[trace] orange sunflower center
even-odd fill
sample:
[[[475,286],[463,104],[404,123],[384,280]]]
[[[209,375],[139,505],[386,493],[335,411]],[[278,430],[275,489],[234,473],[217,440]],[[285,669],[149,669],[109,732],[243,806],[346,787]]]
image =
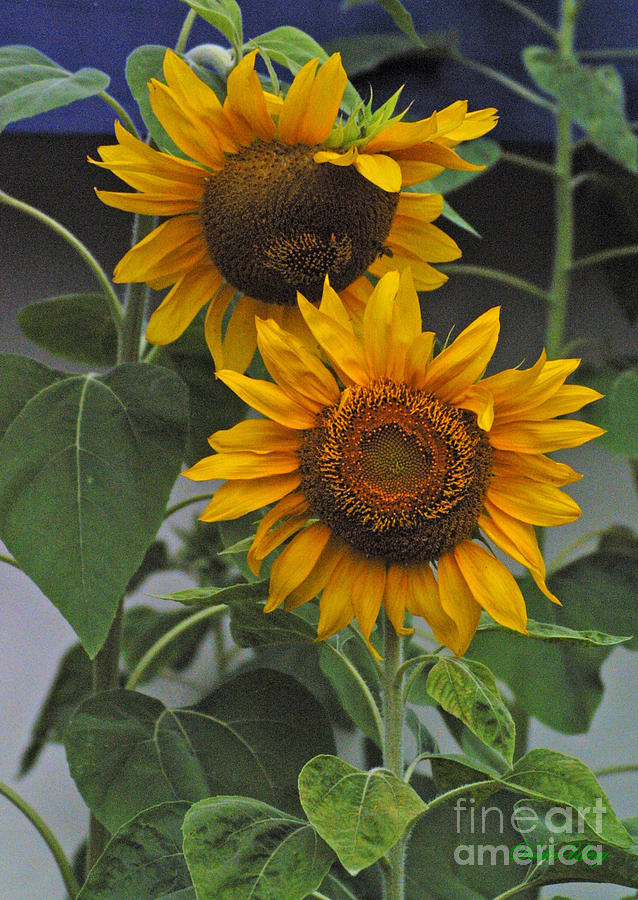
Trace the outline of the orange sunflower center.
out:
[[[435,395],[383,380],[368,386],[356,386],[343,392],[340,404],[325,408],[316,427],[306,432],[300,451],[301,486],[313,514],[343,540],[366,556],[381,559],[390,564],[433,561],[473,534],[490,478],[492,454],[487,435],[477,426],[475,414],[438,400]]]
[[[354,167],[314,163],[313,156],[319,148],[301,144],[293,145],[257,140],[236,154],[228,155],[223,169],[208,179],[201,207],[203,231],[211,259],[227,281],[239,290],[255,299],[281,304],[295,304],[298,290],[314,303],[320,301],[326,273],[336,291],[344,289],[365,272],[381,252],[390,229],[400,194],[385,192],[360,175]]]

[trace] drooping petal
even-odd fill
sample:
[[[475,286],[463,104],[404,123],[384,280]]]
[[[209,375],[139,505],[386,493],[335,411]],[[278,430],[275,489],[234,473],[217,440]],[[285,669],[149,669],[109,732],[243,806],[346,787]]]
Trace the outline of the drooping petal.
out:
[[[582,478],[582,474],[578,473],[568,464],[551,459],[541,454],[523,453],[508,451],[495,450],[493,454],[493,471],[496,476],[514,477],[521,476],[537,481],[546,482],[557,485],[564,485],[578,481]]]
[[[148,281],[166,274],[188,269],[195,261],[200,261],[206,253],[200,217],[195,215],[185,215],[169,219],[161,224],[129,250],[115,267],[114,280],[119,283],[124,282]]]
[[[285,495],[295,490],[300,485],[300,476],[298,472],[288,474],[271,476],[264,478],[233,481],[227,481],[216,491],[215,495],[200,517],[200,521],[213,522],[234,519],[281,499]]]
[[[231,72],[228,78],[227,97],[224,107],[226,113],[230,112],[234,117],[238,116],[243,119],[255,136],[265,141],[272,141],[275,136],[276,130],[275,123],[269,114],[260,81],[254,69],[255,58],[258,51],[254,50],[247,54]]]
[[[522,478],[508,478],[492,481],[487,492],[487,499],[504,512],[525,522],[535,525],[551,526],[565,524],[573,521],[581,515],[581,509],[575,501],[556,486],[537,482]]]
[[[400,165],[388,155],[378,154],[358,153],[353,162],[354,168],[365,178],[380,189],[389,193],[398,193],[402,185],[402,177]]]
[[[186,213],[198,211],[201,196],[201,192],[195,197],[184,198],[166,193],[136,193],[108,191],[95,189],[96,195],[105,204],[124,211],[139,213],[144,215],[159,216],[180,215]]]
[[[409,591],[409,577],[407,569],[401,565],[392,565],[387,568],[383,601],[385,611],[396,633],[401,637],[415,632],[413,628],[406,628],[403,624],[405,616],[407,598]]]
[[[330,536],[330,529],[318,522],[309,526],[296,535],[290,543],[274,561],[271,570],[269,597],[265,609],[268,612],[279,606],[290,593],[302,583],[312,570],[319,558]]]
[[[246,452],[261,454],[276,452],[294,452],[300,447],[301,439],[298,431],[289,429],[278,423],[267,419],[258,419],[252,418],[243,420],[231,428],[215,432],[208,441],[213,450],[219,453]]]
[[[235,288],[224,282],[210,304],[206,315],[204,327],[205,338],[215,364],[215,369],[221,369],[225,367],[223,353],[222,325],[225,314],[236,293]]]
[[[320,600],[320,616],[317,633],[317,640],[324,640],[347,626],[354,616],[354,611],[351,598],[351,588],[357,561],[349,551],[345,549],[336,565],[333,569],[322,592]]]
[[[255,410],[287,427],[297,429],[307,429],[315,426],[315,416],[310,410],[293,400],[277,385],[257,379],[253,379],[239,373],[228,370],[217,371],[217,377]]]
[[[430,262],[446,262],[458,259],[461,255],[461,251],[456,242],[439,228],[431,224],[423,223],[417,226],[412,222],[394,219],[386,244],[393,252],[412,259]]]
[[[539,454],[582,445],[588,441],[605,433],[605,430],[591,424],[574,420],[551,420],[544,422],[532,422],[520,421],[513,424],[495,424],[490,434],[490,443],[497,449]]]
[[[151,344],[164,345],[176,340],[193,320],[199,311],[216,293],[222,281],[222,276],[212,264],[206,263],[186,271],[176,283],[150,318],[146,331],[146,338]]]
[[[187,477],[196,481],[223,479],[238,479],[257,478],[291,472],[297,470],[299,466],[298,456],[293,452],[276,451],[269,453],[238,452],[224,453],[219,453],[204,458],[182,473]]]
[[[468,409],[474,412],[477,416],[477,421],[478,427],[485,431],[490,431],[494,421],[494,406],[493,395],[488,391],[483,389],[481,384],[475,384],[470,387],[455,403],[459,408]]]
[[[438,560],[438,578],[439,594],[443,611],[455,622],[458,632],[458,642],[456,646],[448,644],[458,657],[466,651],[474,636],[479,622],[481,608],[465,580],[456,560],[453,552],[447,552]]]
[[[474,597],[486,612],[500,625],[527,634],[527,614],[524,600],[518,584],[508,569],[483,547],[471,541],[465,541],[454,547],[454,557]]]
[[[302,493],[298,492],[287,495],[266,513],[259,524],[252,544],[247,557],[248,564],[253,574],[258,575],[262,560],[277,544],[272,545],[268,542],[268,547],[264,550],[264,544],[268,541],[270,532],[282,520],[293,520],[302,524],[307,520],[308,502]],[[291,532],[281,538],[281,542],[295,532]]]
[[[365,639],[369,644],[370,635],[377,620],[383,599],[385,585],[386,571],[385,564],[379,560],[367,559],[361,557],[358,561],[351,588],[352,592],[352,604],[359,627]]]
[[[369,380],[362,346],[352,333],[332,318],[309,303],[302,295],[298,294],[298,302],[300,311],[310,330],[339,376],[347,384],[367,384]]]
[[[323,590],[336,566],[346,551],[342,545],[337,545],[331,538],[325,546],[315,566],[306,578],[285,599],[284,604],[285,610],[291,610],[316,597]]]

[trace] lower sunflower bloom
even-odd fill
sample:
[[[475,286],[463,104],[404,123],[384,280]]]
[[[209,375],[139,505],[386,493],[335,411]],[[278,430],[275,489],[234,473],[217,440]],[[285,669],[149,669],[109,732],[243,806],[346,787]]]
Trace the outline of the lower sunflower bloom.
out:
[[[310,349],[271,319],[257,321],[258,347],[274,383],[224,370],[217,377],[266,418],[246,420],[209,438],[215,452],[184,473],[193,480],[226,479],[202,515],[204,522],[233,519],[275,502],[259,524],[247,558],[255,575],[267,554],[290,540],[272,564],[267,612],[281,605],[290,610],[320,595],[319,639],[325,639],[355,620],[368,643],[382,604],[397,633],[405,635],[404,612],[426,619],[437,640],[460,655],[468,649],[483,609],[501,625],[526,633],[526,606],[515,578],[485,545],[487,541],[526,567],[548,599],[558,602],[545,583],[545,567],[533,527],[568,523],[580,516],[579,506],[559,488],[581,477],[569,466],[546,456],[549,451],[580,445],[603,432],[592,424],[558,418],[602,396],[592,389],[563,383],[580,362],[574,359],[548,361],[544,353],[530,369],[511,369],[482,379],[499,334],[499,308],[483,313],[438,355],[433,357],[434,333],[422,331],[420,307],[409,270],[383,275],[369,299],[358,338],[343,303],[327,281],[319,309],[299,295],[299,309],[332,371]]]
[[[123,256],[115,270],[115,282],[145,282],[157,289],[173,286],[150,320],[146,336],[152,344],[166,344],[176,339],[212,297],[206,322],[206,337],[217,366],[245,370],[256,347],[255,316],[270,317],[299,334],[308,333],[296,307],[296,290],[318,304],[327,274],[352,315],[360,317],[371,288],[365,272],[378,276],[410,264],[418,291],[436,289],[447,279],[429,263],[450,261],[461,256],[455,241],[431,223],[442,213],[442,196],[402,191],[402,187],[426,180],[446,169],[480,169],[464,160],[452,149],[460,142],[481,136],[496,125],[495,109],[467,113],[467,103],[461,100],[423,120],[406,124],[394,111],[398,94],[374,113],[362,104],[345,123],[337,119],[348,78],[336,53],[318,68],[318,59],[310,60],[297,74],[284,99],[263,90],[254,68],[256,50],[243,58],[229,76],[225,103],[174,52],[167,51],[164,62],[166,84],[153,80],[148,84],[153,111],[185,158],[152,149],[116,123],[117,145],[99,147],[100,166],[109,169],[138,192],[96,191],[102,202],[126,211],[170,217]],[[223,318],[237,291],[244,295],[236,304],[222,340]]]

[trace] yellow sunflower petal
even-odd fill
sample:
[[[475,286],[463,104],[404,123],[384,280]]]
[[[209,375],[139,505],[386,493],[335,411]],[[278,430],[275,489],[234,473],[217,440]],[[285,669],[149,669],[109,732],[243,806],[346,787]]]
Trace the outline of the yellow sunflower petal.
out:
[[[527,614],[524,600],[518,584],[508,569],[483,547],[471,541],[465,541],[454,547],[454,556],[464,578],[474,597],[491,618],[503,626],[527,634]]]
[[[217,377],[221,380],[242,399],[257,411],[279,423],[293,429],[307,429],[315,426],[315,414],[289,397],[279,386],[267,381],[253,379],[239,373],[228,370],[217,371]]]
[[[338,401],[340,394],[339,388],[333,376],[314,354],[310,353],[302,343],[291,334],[282,330],[274,320],[257,320],[258,347],[267,370],[284,391],[303,404],[316,412]]]
[[[395,216],[396,221],[406,220],[416,222],[419,226],[433,221],[440,216],[444,203],[442,194],[420,193],[407,191],[400,194]]]
[[[306,112],[309,106],[310,93],[318,64],[318,59],[310,59],[298,72],[288,90],[279,113],[278,128],[278,137],[285,143],[291,145],[301,142],[301,132]]]
[[[159,194],[143,193],[113,192],[95,189],[96,196],[105,204],[124,211],[139,213],[146,215],[161,216],[178,215],[196,211],[199,207],[200,196],[194,199],[189,198],[183,199],[168,196],[164,193]]]
[[[227,100],[224,107],[245,121],[256,137],[266,141],[272,141],[276,132],[275,124],[268,112],[264,95],[258,76],[254,69],[255,58],[258,51],[256,50],[247,54],[232,71],[228,78],[228,87]]]
[[[426,119],[414,122],[393,122],[383,129],[370,141],[364,145],[367,153],[392,152],[419,144],[431,138],[436,131],[437,125],[436,115]]]
[[[337,321],[315,307],[305,299],[302,295],[298,294],[298,302],[300,311],[310,330],[341,379],[347,384],[365,384],[369,382],[363,348],[353,334]]]
[[[455,402],[459,408],[468,409],[476,413],[478,427],[485,431],[490,431],[494,421],[494,404],[493,395],[488,391],[483,389],[481,384],[473,385],[458,399]]]
[[[269,476],[264,478],[233,481],[227,481],[219,487],[210,503],[199,518],[201,521],[212,522],[238,518],[248,513],[281,499],[285,495],[296,490],[300,483],[300,476],[297,471],[289,474]]]
[[[229,319],[223,341],[222,348],[223,363],[224,367],[242,373],[247,369],[251,362],[257,346],[257,337],[255,325],[255,315],[262,310],[264,304],[249,297],[243,296],[238,299]]]
[[[583,476],[566,463],[556,461],[541,454],[523,453],[495,450],[493,454],[493,471],[496,476],[520,476],[557,485],[564,485],[579,481]]]
[[[394,369],[393,336],[392,328],[395,299],[398,290],[400,277],[398,272],[390,272],[381,278],[374,289],[366,307],[363,320],[363,342],[366,365],[371,379],[388,377]]]
[[[391,193],[396,193],[400,191],[402,184],[402,177],[400,165],[390,156],[379,154],[359,153],[353,161],[354,168],[367,180],[382,190]]]
[[[516,421],[516,418],[522,418],[528,421],[540,421],[576,412],[586,405],[602,398],[602,394],[597,391],[585,386],[571,385],[560,386],[553,395],[538,405],[521,413],[500,414],[498,420],[499,425],[509,421]]]
[[[456,242],[439,228],[431,224],[421,224],[417,227],[414,222],[394,220],[386,241],[387,245],[396,253],[418,260],[430,262],[447,262],[461,257],[461,251]]]
[[[294,452],[274,451],[270,453],[235,452],[225,453],[219,453],[204,458],[182,473],[187,477],[196,481],[223,479],[242,479],[257,478],[291,472],[299,469],[299,458]]]
[[[492,481],[487,492],[487,499],[504,512],[522,521],[535,525],[551,526],[565,524],[573,521],[581,515],[581,509],[575,501],[556,486],[520,478],[506,478]]]
[[[323,150],[317,151],[313,157],[313,161],[318,164],[327,163],[343,167],[351,166],[359,154],[357,148],[353,146],[345,152],[341,152],[329,150]]]
[[[180,104],[168,86],[152,78],[148,85],[150,103],[153,111],[175,144],[189,156],[215,172],[224,167],[224,154],[215,129],[197,112],[189,105]]]
[[[200,216],[186,215],[167,220],[152,231],[125,254],[115,268],[114,277],[115,282],[146,281],[170,272],[178,271],[180,264],[185,270],[194,259],[200,259],[205,247],[203,240]]]
[[[406,601],[409,589],[408,584],[408,573],[404,566],[398,565],[388,566],[386,574],[383,601],[385,611],[396,633],[401,637],[415,632],[413,628],[407,628],[403,625],[406,608]]]
[[[215,364],[216,369],[224,368],[222,332],[222,325],[225,314],[236,293],[234,287],[223,282],[212,301],[207,311],[204,327],[205,338]]]
[[[259,524],[252,544],[248,554],[247,561],[254,575],[258,575],[262,560],[270,550],[263,552],[263,546],[268,537],[269,533],[280,520],[290,519],[307,521],[308,502],[302,494],[298,492],[287,495],[266,513]]]
[[[335,546],[330,539],[325,546],[317,562],[312,570],[302,583],[287,596],[284,602],[284,606],[286,610],[294,609],[314,598],[323,590],[336,566],[344,554],[344,549]]]
[[[309,526],[295,536],[273,563],[271,569],[269,598],[264,611],[270,611],[280,605],[289,593],[299,586],[312,570],[319,558],[330,536],[330,529],[318,522]]]
[[[479,622],[481,608],[465,580],[453,553],[448,551],[438,560],[438,582],[441,605],[445,613],[453,620],[456,625],[458,633],[456,645],[448,644],[457,656],[461,656],[466,651],[474,636]]]
[[[215,432],[208,440],[212,449],[219,453],[246,452],[261,454],[276,452],[294,452],[299,448],[301,441],[299,432],[285,427],[268,419],[256,419],[252,418],[243,420],[231,428]]]
[[[435,332],[425,332],[416,336],[406,352],[405,369],[404,371],[406,383],[413,387],[417,387],[424,381],[426,370],[432,358],[435,336]]]
[[[497,449],[536,454],[550,452],[560,449],[579,446],[605,433],[605,430],[591,424],[574,420],[552,420],[545,422],[531,422],[521,421],[511,424],[495,424],[490,434],[490,443]]]
[[[377,560],[362,558],[358,560],[351,588],[351,594],[352,604],[360,630],[367,642],[377,620],[383,599],[385,585],[386,571],[385,564]]]
[[[253,574],[257,576],[263,561],[269,554],[302,528],[308,522],[308,514],[295,517],[290,517],[273,528],[266,534],[258,544],[254,541],[247,555],[247,563]]]
[[[323,590],[320,600],[320,616],[317,633],[317,641],[325,640],[348,625],[354,616],[354,611],[351,599],[351,589],[357,562],[350,552],[345,550],[331,573]]]
[[[352,335],[354,334],[353,324],[346,308],[340,296],[331,286],[327,275],[326,275],[323,288],[322,297],[319,307],[319,311],[323,313],[340,324],[342,327]],[[372,290],[372,286],[370,286],[370,294]]]
[[[385,255],[376,259],[369,267],[368,271],[378,278],[387,272],[397,270],[402,273],[408,266],[411,270],[416,291],[427,291],[437,289],[448,280],[448,276],[436,269],[427,262],[395,252],[393,257],[389,258]]]
[[[176,283],[150,318],[146,331],[146,338],[151,344],[164,345],[177,339],[195,317],[199,311],[216,293],[222,281],[222,276],[209,262],[186,272]]]
[[[326,62],[322,64],[314,79],[309,91],[306,109],[303,119],[297,126],[298,141],[310,145],[319,144],[327,138],[337,117],[348,79],[341,62],[341,57],[339,53],[333,53]]]
[[[411,614],[423,618],[430,627],[436,640],[440,643],[452,649],[459,655],[461,645],[459,631],[455,622],[442,608],[438,585],[434,574],[429,564],[410,566],[406,571],[407,582],[406,607]]]
[[[494,307],[483,314],[461,332],[459,336],[433,360],[428,368],[423,384],[419,386],[429,391],[435,392],[440,399],[453,402],[456,397],[461,395],[481,376],[493,354],[498,340],[500,307]]]
[[[446,139],[454,144],[458,143],[462,141],[471,140],[482,136],[494,128],[498,121],[497,110],[494,108],[479,109],[466,114],[461,124],[447,131],[445,135]]]

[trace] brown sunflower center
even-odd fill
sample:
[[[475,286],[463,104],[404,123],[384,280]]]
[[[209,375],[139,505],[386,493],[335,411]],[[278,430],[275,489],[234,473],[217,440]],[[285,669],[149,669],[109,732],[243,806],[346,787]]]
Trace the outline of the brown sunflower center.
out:
[[[301,487],[315,516],[330,527],[336,535],[366,556],[382,559],[388,563],[431,562],[473,534],[491,473],[492,450],[486,434],[478,427],[475,414],[438,400],[433,394],[382,380],[364,387],[359,385],[344,392],[340,404],[325,408],[316,427],[306,432],[300,452]]]
[[[313,157],[319,148],[300,144],[291,146],[257,140],[236,154],[228,155],[223,169],[207,181],[201,208],[204,235],[211,259],[227,281],[241,291],[257,299],[282,304],[295,304],[298,290],[314,303],[320,300],[326,273],[336,291],[342,290],[363,274],[381,252],[391,226],[400,194],[382,191],[358,173],[353,167],[314,163]]]

